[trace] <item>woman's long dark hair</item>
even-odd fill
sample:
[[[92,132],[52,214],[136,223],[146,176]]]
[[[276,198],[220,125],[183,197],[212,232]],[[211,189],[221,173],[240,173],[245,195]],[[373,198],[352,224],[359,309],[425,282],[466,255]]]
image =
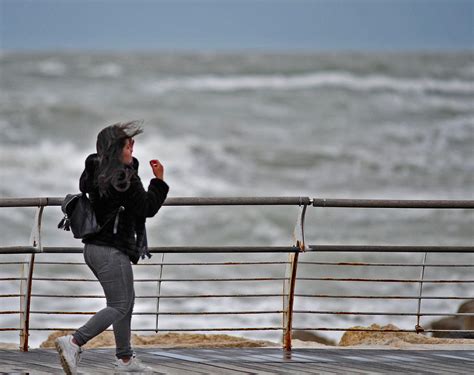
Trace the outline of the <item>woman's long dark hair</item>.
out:
[[[116,190],[121,192],[125,191],[129,188],[131,178],[138,172],[133,168],[127,167],[122,161],[122,152],[128,138],[132,138],[137,135],[144,132],[140,125],[144,122],[141,120],[129,121],[131,122],[113,124],[101,130],[98,135],[96,144],[98,159],[98,165],[94,179],[98,187],[100,197],[104,196],[108,196],[110,186],[113,186]]]

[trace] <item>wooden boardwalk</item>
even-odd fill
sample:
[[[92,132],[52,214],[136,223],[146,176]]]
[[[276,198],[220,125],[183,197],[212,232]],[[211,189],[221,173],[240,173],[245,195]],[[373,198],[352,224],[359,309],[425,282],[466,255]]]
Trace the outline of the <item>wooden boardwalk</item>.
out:
[[[404,350],[372,349],[317,349],[309,348],[293,349],[290,354],[279,348],[234,348],[212,349],[183,349],[135,348],[138,357],[146,364],[155,369],[155,374],[221,374],[225,375],[238,374],[396,374],[472,374],[474,367],[474,350]],[[31,374],[63,374],[57,351],[49,349],[31,349],[28,353],[17,350],[0,350],[0,373]],[[79,368],[79,374],[113,374],[114,349],[84,349]]]

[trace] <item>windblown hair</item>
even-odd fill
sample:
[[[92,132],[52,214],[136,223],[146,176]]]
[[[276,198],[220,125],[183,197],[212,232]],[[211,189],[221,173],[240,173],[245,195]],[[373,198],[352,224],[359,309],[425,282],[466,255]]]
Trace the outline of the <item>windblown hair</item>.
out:
[[[108,126],[100,131],[97,137],[97,141],[96,146],[98,158],[98,166],[94,177],[94,181],[98,187],[100,196],[107,196],[112,185],[116,190],[121,192],[125,191],[129,188],[131,178],[138,172],[133,168],[129,168],[121,161],[123,149],[128,138],[132,138],[137,135],[143,132],[141,125],[143,122],[141,119],[124,123],[118,123]]]

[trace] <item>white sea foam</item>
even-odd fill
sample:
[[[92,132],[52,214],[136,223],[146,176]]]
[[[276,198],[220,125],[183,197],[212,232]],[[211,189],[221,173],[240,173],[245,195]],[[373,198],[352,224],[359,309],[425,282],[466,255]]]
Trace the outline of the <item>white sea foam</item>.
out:
[[[46,76],[52,76],[56,77],[63,76],[67,73],[67,68],[65,64],[58,60],[54,59],[49,59],[40,62],[36,64],[37,71]]]
[[[43,138],[39,143],[18,144],[6,144],[1,148],[2,176],[12,182],[2,186],[2,195],[7,196],[24,196],[33,196],[45,194],[52,197],[56,194],[62,195],[78,188],[78,179],[84,167],[84,160],[89,153],[94,153],[94,149],[80,149],[71,141],[63,141],[59,143],[49,138]],[[137,146],[134,154],[140,162],[140,174],[145,185],[147,180],[153,176],[147,161],[157,158],[161,161],[165,168],[165,178],[170,179],[170,183],[173,187],[173,195],[190,196],[194,195],[228,193],[232,191],[233,185],[224,179],[215,179],[210,183],[211,178],[210,171],[204,165],[200,166],[195,153],[197,148],[207,153],[210,157],[227,158],[230,163],[234,162],[235,157],[231,157],[222,152],[223,145],[210,140],[206,141],[191,135],[176,139],[164,138],[152,133],[146,137],[137,136]],[[1,121],[2,131],[10,132],[13,128],[7,123]]]
[[[123,72],[123,67],[115,63],[106,63],[108,64],[104,64],[96,66],[91,67],[88,72],[89,76],[92,77],[98,78],[103,77],[110,77],[114,78],[119,77],[121,76]]]
[[[384,92],[377,96],[376,101],[380,107],[380,110],[386,112],[388,111],[393,112],[399,111],[408,112],[416,112],[420,113],[429,111],[448,112],[455,114],[461,112],[471,112],[474,108],[474,102],[472,96],[469,95],[464,97],[457,96],[453,97],[442,95],[443,96],[425,95],[402,95],[398,92]]]
[[[167,78],[150,83],[143,84],[145,91],[161,94],[174,90],[209,91],[225,92],[229,91],[266,89],[283,90],[306,89],[310,88],[331,87],[359,91],[372,91],[379,90],[384,91],[421,92],[434,91],[443,93],[474,94],[474,82],[455,80],[443,80],[431,78],[415,78],[411,79],[406,77],[398,78],[390,76],[374,75],[361,76],[341,71],[327,71],[309,74],[295,75],[245,75],[227,76],[207,75],[182,78]]]
[[[38,144],[21,145],[15,144],[3,146],[1,152],[1,159],[3,164],[2,173],[2,177],[7,179],[10,183],[2,185],[2,194],[6,196],[38,196],[42,195],[53,196],[57,194],[63,195],[64,192],[74,189],[76,184],[71,178],[76,174],[78,169],[82,167],[83,162],[79,150],[70,142],[65,142],[57,143],[49,139],[43,139]]]

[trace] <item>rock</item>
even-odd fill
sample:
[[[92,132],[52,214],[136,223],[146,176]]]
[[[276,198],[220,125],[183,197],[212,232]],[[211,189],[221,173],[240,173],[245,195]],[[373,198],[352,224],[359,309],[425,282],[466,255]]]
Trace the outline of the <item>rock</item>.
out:
[[[461,305],[458,310],[458,313],[470,313],[474,314],[474,300],[469,300]],[[474,316],[467,316],[465,317],[461,317],[463,320],[463,329],[466,330],[474,330]],[[468,338],[474,339],[474,333],[464,333],[465,337]]]
[[[463,319],[460,317],[446,317],[431,323],[429,327],[434,330],[451,330],[451,332],[433,332],[432,335],[433,337],[444,338],[463,338],[463,333],[454,332],[463,329]]]
[[[101,347],[115,347],[115,342],[113,332],[103,332],[97,336],[92,339],[83,346],[85,349]],[[54,348],[54,340],[58,337],[73,333],[74,331],[55,331],[51,333],[45,341],[40,344],[40,348]]]
[[[132,344],[137,346],[142,345],[148,345],[164,347],[197,347],[201,348],[232,347],[259,347],[274,346],[276,343],[260,340],[253,340],[242,337],[220,334],[202,334],[180,333],[161,333],[163,334],[145,335],[141,336],[137,335],[133,335]]]
[[[159,333],[161,334],[143,335],[132,334],[131,340],[133,346],[138,346],[170,347],[177,348],[194,347],[205,348],[228,347],[259,347],[276,346],[274,342],[259,340],[253,340],[241,337],[221,334],[198,334],[176,333]],[[105,347],[115,347],[115,341],[113,332],[106,331],[93,338],[83,346],[83,349]],[[73,331],[53,331],[48,337],[40,346],[40,348],[54,348],[54,339],[61,336],[73,333]]]
[[[454,332],[457,330],[474,330],[474,316],[455,316],[451,317],[446,317],[433,322],[430,324],[430,328],[436,330],[449,330],[452,332],[433,332],[433,337],[446,338],[459,338],[474,339],[474,333]],[[469,300],[460,305],[457,312],[460,313],[474,313],[474,300]]]
[[[369,327],[353,327],[346,331],[339,342],[339,346],[366,345],[388,345],[398,347],[408,346],[414,344],[469,344],[471,341],[464,339],[453,339],[428,337],[422,334],[407,332],[382,332],[385,330],[398,330],[399,328],[393,324],[389,324],[385,326],[380,326],[376,324],[373,324]],[[350,331],[354,329],[366,329],[370,331]],[[372,332],[369,330],[383,330],[381,331]]]
[[[292,339],[311,342],[316,342],[321,344],[333,346],[337,344],[334,341],[319,335],[310,331],[296,330],[292,332]]]

